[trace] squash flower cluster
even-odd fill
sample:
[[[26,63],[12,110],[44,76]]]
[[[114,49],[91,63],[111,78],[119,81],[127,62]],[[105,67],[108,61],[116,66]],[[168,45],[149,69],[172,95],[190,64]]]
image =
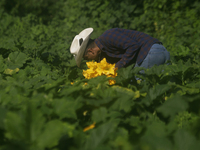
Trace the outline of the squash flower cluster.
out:
[[[106,59],[104,57],[104,59],[99,62],[99,63],[91,61],[92,62],[86,62],[87,65],[89,69],[85,70],[83,70],[83,76],[87,79],[89,79],[94,78],[98,76],[105,75],[108,77],[110,77],[115,78],[117,75],[117,68],[115,68],[115,64],[111,64],[107,63]],[[112,85],[116,83],[116,81],[110,79],[109,82],[110,85]]]

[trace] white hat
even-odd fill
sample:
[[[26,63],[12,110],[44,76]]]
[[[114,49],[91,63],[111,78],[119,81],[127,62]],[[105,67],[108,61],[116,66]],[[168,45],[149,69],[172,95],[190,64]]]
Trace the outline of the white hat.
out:
[[[93,32],[93,28],[86,28],[77,35],[74,38],[71,45],[70,50],[71,54],[73,54],[74,55],[77,66],[80,67],[81,60],[85,51],[87,44],[90,38],[91,33]]]

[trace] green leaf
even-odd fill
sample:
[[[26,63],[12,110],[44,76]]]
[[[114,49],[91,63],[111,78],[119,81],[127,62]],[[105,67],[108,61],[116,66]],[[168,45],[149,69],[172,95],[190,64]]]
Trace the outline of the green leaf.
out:
[[[9,139],[20,139],[25,141],[27,138],[26,133],[24,132],[27,132],[23,129],[26,129],[21,125],[23,125],[22,120],[19,115],[18,115],[14,113],[8,112],[6,118],[5,123],[5,127],[7,131],[6,136]],[[14,122],[16,123],[13,123]]]
[[[0,115],[1,113],[0,118],[0,128],[3,129],[4,129],[4,119],[6,118],[7,110],[5,108],[1,107],[0,108]]]
[[[125,68],[121,68],[118,70],[117,71],[118,74],[116,78],[116,82],[121,84],[126,85],[130,84],[130,80],[132,79],[135,80],[135,78],[133,73],[134,69],[133,70],[133,65],[131,65]]]
[[[141,122],[140,118],[138,117],[132,116],[128,118],[125,120],[125,123],[129,124],[130,126],[134,127],[133,130],[135,130],[136,133],[140,133],[142,130],[144,128],[142,123]]]
[[[176,131],[175,136],[174,134],[175,147],[179,150],[199,150],[200,144],[195,137],[195,136],[184,130],[180,129],[181,130]]]
[[[31,49],[35,49],[37,47],[37,43],[34,41],[30,39],[28,40],[26,40],[23,44],[24,48]]]
[[[193,94],[198,94],[200,91],[200,89],[198,88],[189,87],[188,85],[184,86],[177,85],[176,84],[177,88],[181,88],[181,90],[177,91],[182,94],[180,95],[185,95],[187,93],[192,95]]]
[[[2,40],[1,38],[2,42],[1,40],[0,45],[1,48],[6,48],[4,49],[15,51],[19,50],[15,43],[16,43],[16,40],[14,38],[10,37],[9,38],[5,36]]]
[[[118,111],[109,111],[108,116],[109,117],[113,119],[122,117],[122,113],[121,113]]]
[[[92,120],[97,123],[103,121],[103,122],[106,121],[107,113],[107,109],[104,107],[100,107],[102,108],[96,109],[92,112]]]
[[[169,85],[165,84],[161,85],[156,85],[153,87],[149,89],[145,89],[148,90],[147,96],[142,100],[142,104],[143,103],[148,106],[151,104],[152,104],[153,101],[162,101],[162,100],[161,96],[171,88]]]
[[[55,100],[54,106],[55,110],[54,108],[56,114],[62,119],[65,118],[71,118],[75,119],[77,118],[76,111],[77,109],[81,107],[81,103],[77,103],[79,102],[72,100],[74,101],[63,99],[59,99],[61,100]]]
[[[109,144],[110,144],[115,148],[113,149],[118,149],[119,147],[124,150],[132,150],[133,148],[131,144],[131,143],[133,143],[128,140],[129,136],[129,135],[128,131],[124,128],[118,128],[115,133],[114,136],[115,134],[115,140],[110,140]]]
[[[17,139],[22,140],[26,143],[33,142],[35,142],[40,134],[44,125],[44,122],[45,120],[42,114],[39,110],[37,110],[33,104],[29,103],[28,105],[27,103],[26,111],[22,113],[22,115],[16,113],[10,112],[7,113],[6,121],[5,122],[5,126],[7,130],[7,137],[10,139]],[[14,121],[15,123],[12,122]]]
[[[94,78],[91,78],[88,82],[88,84],[95,86],[99,85],[100,87],[100,84],[103,84],[108,80],[106,76],[104,75],[102,76],[98,76]]]
[[[111,133],[115,131],[114,130],[116,127],[117,123],[115,122],[108,122],[106,123],[105,123],[101,125],[95,129],[95,128],[91,130],[91,132],[84,146],[84,150],[93,150],[105,142],[106,142],[106,141]]]
[[[38,147],[43,148],[48,147],[52,147],[58,144],[58,142],[62,135],[64,130],[64,126],[62,122],[58,120],[51,120],[53,121],[49,121],[45,126],[44,130],[37,138],[37,143]]]
[[[182,96],[178,95],[175,95],[177,96],[173,96],[171,99],[170,97],[167,101],[166,100],[164,104],[157,108],[157,111],[161,113],[166,117],[175,117],[176,114],[180,112],[184,111],[188,108],[188,104]]]
[[[149,90],[148,94],[148,98],[150,98],[150,100],[154,100],[155,99],[159,96],[163,94],[170,89],[170,86],[165,84],[163,85],[157,85],[150,89]]]
[[[110,110],[115,110],[119,111],[122,110],[126,112],[130,112],[133,105],[134,105],[134,100],[133,102],[132,96],[128,95],[124,95],[122,96],[123,95],[119,96],[113,104],[109,109]]]
[[[131,89],[120,86],[114,85],[113,87],[112,85],[112,90],[113,88],[116,92],[116,93],[120,95],[120,94],[123,95],[127,95],[131,96],[133,100],[136,99],[140,97],[140,92],[138,91],[135,92],[132,90]]]
[[[152,124],[147,126],[147,129],[144,135],[141,139],[142,146],[143,145],[145,145],[145,147],[150,147],[150,149],[158,149],[167,150],[172,149],[172,144],[170,140],[168,138],[166,133],[166,129],[164,124],[163,123],[153,122]]]
[[[1,54],[0,57],[0,72],[2,72],[6,69],[6,65],[4,64],[4,60]]]
[[[18,68],[22,67],[25,62],[26,62],[27,58],[26,54],[22,53],[23,52],[19,52],[15,51],[17,52],[13,52],[9,54],[7,63],[9,68],[12,69]]]

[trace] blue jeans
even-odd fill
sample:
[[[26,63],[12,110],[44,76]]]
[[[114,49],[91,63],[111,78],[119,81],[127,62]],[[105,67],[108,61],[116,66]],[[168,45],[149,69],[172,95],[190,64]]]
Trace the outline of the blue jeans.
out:
[[[139,65],[136,63],[134,68],[137,67],[151,68],[152,67],[155,65],[159,65],[164,64],[169,60],[170,60],[170,54],[162,44],[153,44],[149,52],[146,57],[140,65]],[[143,74],[144,74],[144,70],[142,70],[138,73]],[[140,79],[136,77],[136,80]]]

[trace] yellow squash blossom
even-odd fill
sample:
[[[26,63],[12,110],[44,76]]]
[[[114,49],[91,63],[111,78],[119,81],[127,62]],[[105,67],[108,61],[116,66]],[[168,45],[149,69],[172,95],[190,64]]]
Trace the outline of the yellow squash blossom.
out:
[[[114,80],[109,80],[109,84],[112,85],[116,83],[116,81]]]
[[[84,128],[83,131],[85,132],[89,130],[94,128],[96,123],[94,121],[94,123]]]
[[[115,68],[115,64],[111,64],[107,63],[106,59],[104,58],[101,62],[97,63],[98,62],[86,62],[87,65],[89,69],[85,70],[83,70],[83,76],[87,79],[89,79],[94,78],[98,76],[105,75],[108,77],[110,77],[115,78],[117,75],[117,68]],[[111,85],[115,84],[116,81],[114,80],[109,80],[109,84]]]

